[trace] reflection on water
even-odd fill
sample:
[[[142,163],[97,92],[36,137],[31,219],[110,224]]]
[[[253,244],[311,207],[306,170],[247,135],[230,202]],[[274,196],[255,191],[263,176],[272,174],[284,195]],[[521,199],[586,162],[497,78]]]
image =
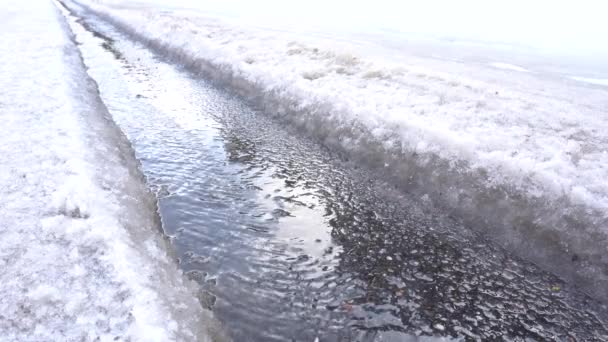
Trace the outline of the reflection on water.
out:
[[[236,97],[157,59],[143,47],[135,45],[102,23],[91,21],[89,29],[103,31],[104,35],[78,34],[85,59],[115,120],[131,140],[151,186],[157,191],[164,228],[176,247],[183,270],[202,285],[201,302],[212,308],[236,341],[312,341],[319,336],[321,341],[415,341],[414,336],[455,336],[487,340],[601,340],[606,337],[605,309],[529,263],[517,260],[447,218],[425,211],[421,205],[364,171],[344,162],[320,145],[254,111]]]

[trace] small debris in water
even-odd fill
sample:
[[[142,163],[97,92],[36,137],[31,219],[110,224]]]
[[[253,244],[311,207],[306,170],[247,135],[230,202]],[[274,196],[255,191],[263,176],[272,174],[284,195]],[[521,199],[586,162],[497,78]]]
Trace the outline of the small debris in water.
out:
[[[438,323],[434,325],[434,328],[441,331],[445,330],[445,329],[444,325],[443,325],[439,323]]]
[[[345,311],[347,312],[351,312],[353,309],[353,305],[348,303],[343,303],[345,304],[342,304],[341,308]]]
[[[309,260],[310,257],[307,255],[301,255],[299,256],[298,257],[298,261],[305,261]]]

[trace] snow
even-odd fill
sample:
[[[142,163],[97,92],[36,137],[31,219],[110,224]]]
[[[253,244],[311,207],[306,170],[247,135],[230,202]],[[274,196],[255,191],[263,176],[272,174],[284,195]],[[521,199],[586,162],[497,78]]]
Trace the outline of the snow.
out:
[[[563,81],[559,76],[525,72],[505,73],[504,69],[524,71],[506,60],[490,68],[454,61],[395,54],[396,50],[361,40],[342,40],[304,32],[275,30],[207,16],[202,11],[170,9],[143,3],[109,1],[105,4],[87,2],[84,15],[97,15],[113,23],[159,52],[195,71],[226,85],[265,108],[267,112],[303,128],[329,145],[344,150],[356,160],[386,168],[412,192],[443,207],[474,223],[480,223],[500,240],[543,264],[551,264],[566,277],[584,277],[592,287],[608,279],[603,263],[608,232],[608,152],[608,94],[605,90]],[[571,265],[571,254],[576,254],[586,261],[586,265]],[[538,249],[539,244],[552,251]]]
[[[580,77],[572,76],[571,79],[582,82],[598,85],[604,86],[608,86],[608,79],[594,78]]]
[[[144,341],[197,340],[203,341],[219,340],[222,334],[211,314],[203,309],[196,299],[197,288],[183,277],[167,250],[167,243],[161,235],[154,197],[147,191],[132,152],[126,140],[108,118],[108,113],[99,99],[95,83],[87,77],[78,51],[70,38],[68,27],[53,2],[41,0],[6,3],[0,13],[0,35],[3,43],[0,49],[0,82],[2,89],[0,104],[4,132],[0,138],[0,211],[0,332],[3,341],[42,341],[121,340]]]
[[[522,72],[529,72],[529,70],[519,66],[507,63],[497,62],[493,62],[489,64],[491,65],[490,66],[500,69],[515,71]]]

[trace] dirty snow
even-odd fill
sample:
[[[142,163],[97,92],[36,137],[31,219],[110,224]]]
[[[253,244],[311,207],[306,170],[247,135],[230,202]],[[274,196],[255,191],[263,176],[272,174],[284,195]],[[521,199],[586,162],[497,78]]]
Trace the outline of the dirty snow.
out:
[[[160,234],[154,198],[148,193],[126,140],[108,119],[106,109],[99,100],[94,82],[88,79],[76,48],[60,13],[52,1],[7,2],[0,11],[0,61],[3,66],[0,70],[0,103],[3,133],[0,137],[0,285],[0,334],[2,341],[93,341],[131,340],[135,341],[208,340],[221,335],[210,314],[202,309],[196,298],[196,288],[184,279],[166,249],[166,242]]]

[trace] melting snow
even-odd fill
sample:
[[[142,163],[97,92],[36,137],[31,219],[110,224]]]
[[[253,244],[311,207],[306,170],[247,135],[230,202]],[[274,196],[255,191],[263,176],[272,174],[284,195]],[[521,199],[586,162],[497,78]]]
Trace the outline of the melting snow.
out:
[[[307,34],[248,27],[204,16],[203,12],[170,10],[148,4],[107,0],[107,5],[89,1],[83,15],[92,15],[89,9],[159,52],[210,78],[217,80],[265,106],[267,112],[296,124],[322,139],[329,145],[341,148],[357,159],[388,167],[414,194],[451,209],[474,224],[480,223],[506,244],[566,277],[583,279],[598,292],[604,292],[601,284],[608,284],[608,273],[604,266],[605,241],[608,237],[608,152],[608,95],[605,90],[558,80],[554,76],[528,72],[513,73],[450,61],[365,53],[375,46],[358,47],[352,43]],[[494,67],[522,71],[520,67],[506,63],[494,63]],[[585,264],[575,264],[571,260],[585,260]]]
[[[0,13],[0,34],[3,43],[0,47],[1,116],[4,130],[0,137],[0,265],[0,335],[3,341],[27,341],[135,340],[139,341],[210,340],[212,335],[220,336],[209,313],[203,310],[195,298],[196,288],[184,279],[166,250],[166,242],[160,234],[154,198],[148,193],[126,140],[107,118],[107,112],[98,97],[95,85],[87,76],[75,46],[69,38],[67,26],[52,1],[7,2]]]

